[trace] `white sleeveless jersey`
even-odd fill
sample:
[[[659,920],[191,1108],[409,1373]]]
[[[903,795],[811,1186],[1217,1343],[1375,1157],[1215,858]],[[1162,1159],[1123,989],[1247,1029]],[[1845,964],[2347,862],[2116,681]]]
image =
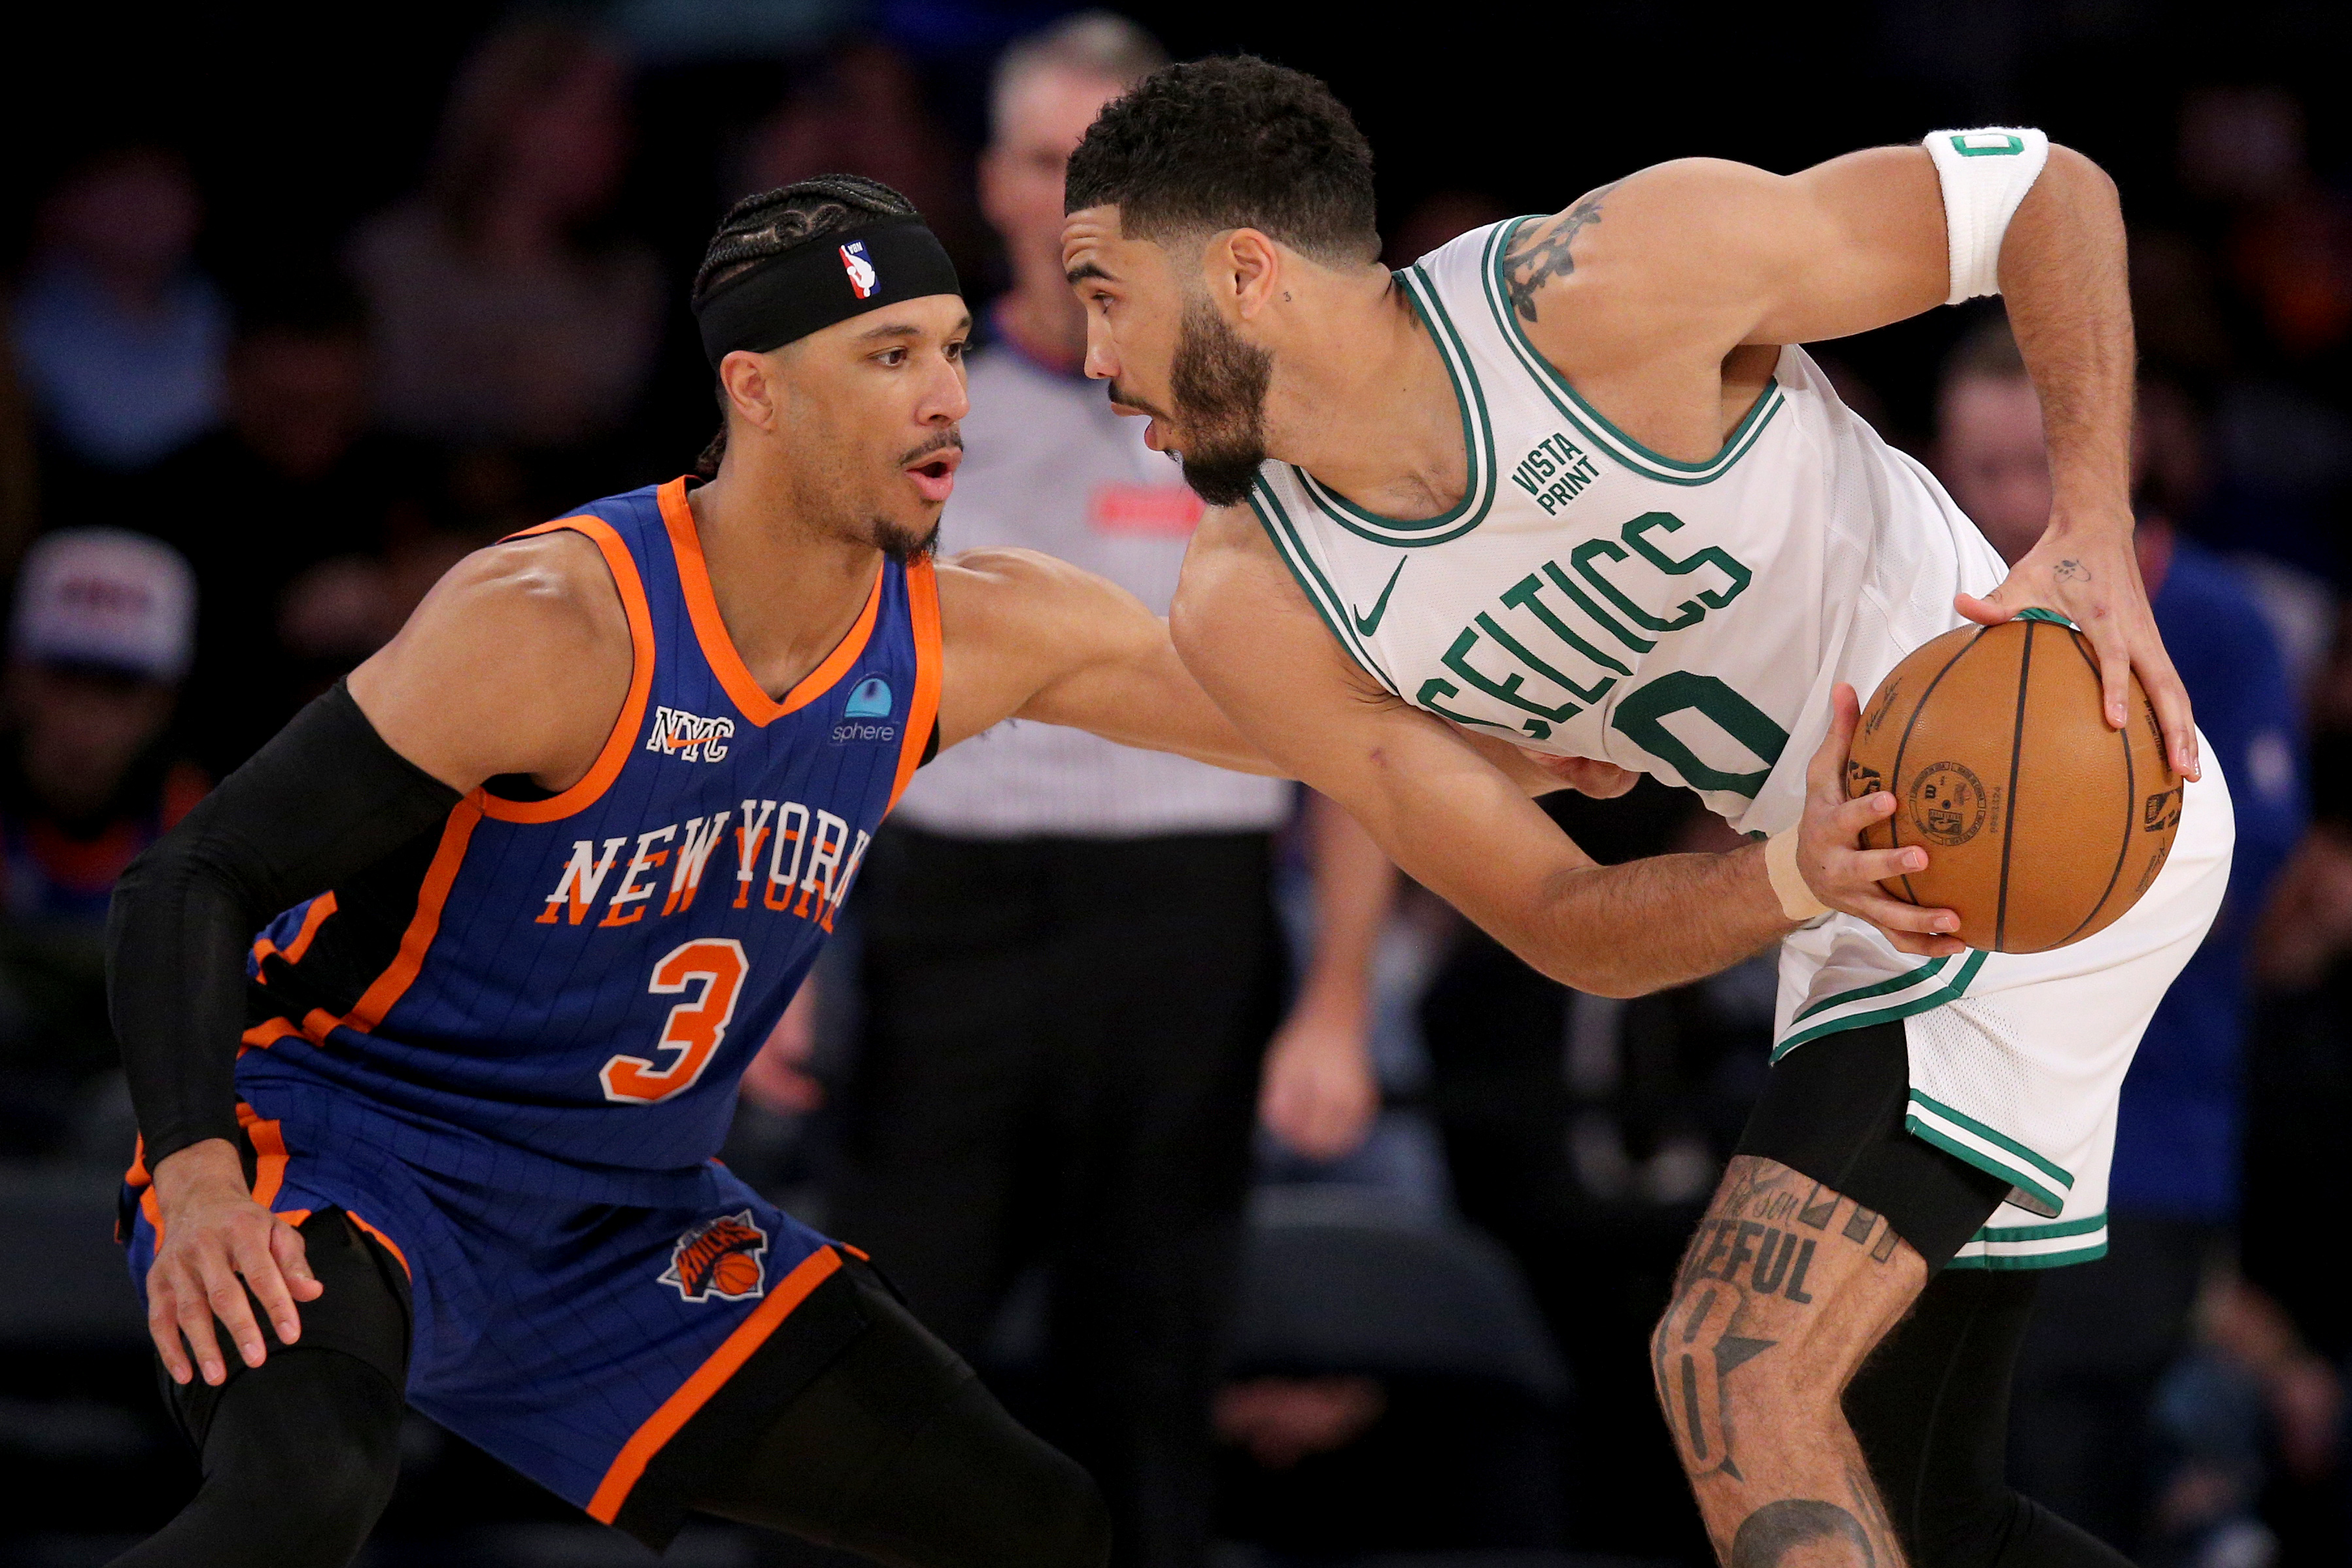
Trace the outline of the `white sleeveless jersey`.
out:
[[[1252,503],[1306,594],[1353,658],[1393,693],[1424,709],[1540,752],[1601,759],[1690,788],[1741,831],[1776,832],[1800,820],[1807,763],[1826,729],[1833,683],[1850,681],[1864,699],[1907,651],[1957,625],[1955,592],[1990,593],[2007,574],[2000,557],[1923,467],[1891,447],[1840,401],[1819,367],[1799,348],[1783,349],[1772,382],[1711,461],[1685,464],[1651,452],[1613,427],[1532,347],[1509,305],[1500,262],[1520,219],[1466,234],[1400,274],[1442,351],[1460,405],[1471,476],[1462,502],[1436,518],[1400,521],[1368,513],[1288,464],[1265,465]]]

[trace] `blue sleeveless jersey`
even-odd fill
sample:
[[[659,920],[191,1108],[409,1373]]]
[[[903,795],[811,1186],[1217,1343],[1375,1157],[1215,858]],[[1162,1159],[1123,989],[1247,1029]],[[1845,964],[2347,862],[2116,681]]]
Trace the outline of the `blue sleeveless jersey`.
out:
[[[831,929],[875,830],[919,764],[937,716],[940,625],[931,565],[883,563],[859,621],[821,666],[779,702],[755,683],[720,622],[681,480],[602,500],[530,532],[571,529],[597,542],[617,583],[635,649],[632,684],[614,729],[587,776],[553,797],[497,781],[460,801],[443,826],[344,885],[281,914],[256,942],[249,965],[255,1010],[238,1064],[239,1090],[261,1115],[444,1173],[511,1190],[609,1202],[659,1202],[721,1145],[740,1076],[798,989]]]

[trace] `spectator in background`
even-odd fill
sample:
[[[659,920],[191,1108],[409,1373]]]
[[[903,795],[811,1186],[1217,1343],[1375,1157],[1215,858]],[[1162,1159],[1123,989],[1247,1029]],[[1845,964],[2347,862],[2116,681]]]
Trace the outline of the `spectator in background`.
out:
[[[1200,1566],[1210,1549],[1214,1480],[1211,1413],[1234,1289],[1262,1055],[1268,1120],[1289,1142],[1328,1157],[1354,1147],[1378,1108],[1366,1047],[1368,963],[1394,874],[1361,831],[1334,808],[1313,812],[1318,950],[1286,1022],[1281,1018],[1282,941],[1272,901],[1272,834],[1291,812],[1292,786],[1133,751],[1043,726],[1006,723],[923,769],[866,858],[860,889],[866,1028],[845,1105],[845,1168],[830,1214],[837,1232],[882,1256],[926,1323],[975,1360],[1017,1273],[1034,1261],[1046,1267],[1049,1407],[1039,1426],[1097,1477],[1113,1509],[1118,1563]],[[982,161],[982,206],[1004,240],[1016,282],[988,315],[994,340],[972,358],[966,458],[941,528],[945,550],[1021,544],[1105,574],[1165,612],[1201,503],[1081,373],[1086,328],[1059,258],[1064,165],[1099,107],[1164,58],[1134,25],[1098,12],[1073,18],[1010,49],[993,83],[994,138]]]
[[[388,557],[429,546],[437,455],[413,440],[368,432],[371,356],[357,300],[337,279],[290,279],[256,297],[242,313],[227,357],[226,424],[170,457],[154,470],[142,516],[192,561],[205,589],[198,619],[195,662],[183,717],[188,742],[215,776],[224,776],[279,729],[298,708],[389,638],[415,598],[394,594]]]
[[[663,296],[656,260],[644,245],[595,233],[618,195],[631,144],[625,64],[599,37],[565,22],[541,17],[512,24],[482,43],[454,85],[425,187],[415,197],[363,224],[351,245],[351,264],[368,300],[376,335],[375,404],[386,425],[404,433],[463,443],[506,443],[543,449],[575,448],[618,427],[633,408],[656,351]]]
[[[2155,1012],[2123,1089],[2110,1191],[2109,1257],[2094,1267],[2054,1273],[2042,1283],[2041,1310],[2018,1370],[2012,1454],[2023,1487],[2129,1555],[2142,1551],[2153,1506],[2150,1393],[2189,1339],[2192,1311],[2210,1271],[2228,1259],[2238,1204],[2244,1100],[2241,1065],[2249,1019],[2248,945],[2271,881],[2302,831],[2305,815],[2299,719],[2276,643],[2252,592],[2220,559],[2176,533],[2143,448],[2138,557],[2158,625],[2235,805],[2239,833],[2227,900],[2210,935]],[[1953,496],[2006,560],[2018,561],[2043,534],[2053,501],[2039,403],[2005,322],[1993,322],[1964,340],[1947,366],[1939,394],[1936,467]]]
[[[185,561],[161,542],[124,531],[89,529],[47,534],[28,552],[18,584],[7,673],[8,731],[0,756],[0,906],[6,917],[0,946],[0,1154],[51,1153],[69,1134],[82,1089],[114,1062],[104,1003],[102,936],[112,884],[130,861],[192,807],[208,786],[204,775],[165,750],[177,685],[190,665],[196,600],[194,578]]]
[[[106,153],[72,169],[43,202],[36,221],[35,251],[15,307],[13,327],[17,366],[35,409],[63,458],[104,474],[142,469],[213,423],[218,414],[228,314],[220,294],[194,265],[193,249],[202,221],[202,199],[183,158],[160,147],[134,146]]]
[[[877,38],[854,38],[835,50],[814,77],[751,132],[744,148],[740,180],[745,193],[773,188],[841,169],[878,179],[904,194],[917,206],[967,279],[984,276],[985,244],[969,193],[965,158],[931,112],[919,79],[903,55]]]

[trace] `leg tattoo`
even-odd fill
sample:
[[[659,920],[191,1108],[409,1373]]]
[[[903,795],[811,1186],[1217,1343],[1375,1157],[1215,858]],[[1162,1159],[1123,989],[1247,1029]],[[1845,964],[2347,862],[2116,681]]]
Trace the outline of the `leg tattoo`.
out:
[[[1652,1338],[1652,1361],[1657,1394],[1717,1552],[1727,1568],[1776,1568],[1787,1556],[1828,1554],[1863,1568],[1901,1568],[1904,1556],[1839,1404],[1845,1384],[1868,1353],[1901,1319],[1926,1283],[1926,1265],[1879,1215],[1769,1159],[1735,1157],[1683,1263],[1671,1301]]]

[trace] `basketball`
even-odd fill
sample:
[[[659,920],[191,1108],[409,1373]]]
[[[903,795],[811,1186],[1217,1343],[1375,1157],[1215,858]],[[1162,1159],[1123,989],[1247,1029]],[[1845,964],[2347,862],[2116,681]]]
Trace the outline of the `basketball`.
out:
[[[2119,734],[2105,724],[2096,658],[2088,638],[2055,618],[2022,617],[1999,626],[1955,629],[1916,649],[1892,670],[1868,700],[1850,752],[1844,784],[1849,800],[1884,789],[1895,795],[1896,811],[1864,833],[1864,848],[1923,846],[1930,855],[1927,868],[1881,884],[1891,896],[1925,907],[1949,907],[1960,919],[1959,939],[1973,949],[2021,953],[2056,949],[2095,934],[2128,910],[2156,879],[2171,847],[2180,814],[2183,784],[2169,769],[2152,706],[2136,676],[2131,682],[2130,721]]]

